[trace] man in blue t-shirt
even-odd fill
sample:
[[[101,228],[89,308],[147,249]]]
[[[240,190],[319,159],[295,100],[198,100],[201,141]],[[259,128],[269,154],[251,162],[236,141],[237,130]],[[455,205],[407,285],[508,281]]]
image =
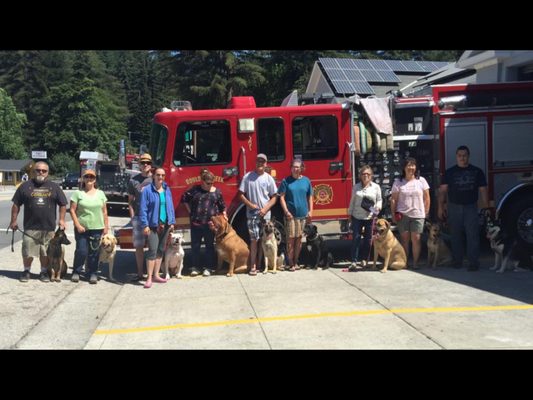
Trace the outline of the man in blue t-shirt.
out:
[[[450,229],[453,260],[454,267],[462,268],[463,252],[463,231],[466,236],[466,251],[469,264],[468,271],[474,271],[479,269],[479,225],[477,204],[479,195],[481,208],[488,208],[488,201],[487,182],[484,172],[478,167],[469,164],[469,158],[470,152],[468,146],[458,146],[456,153],[457,165],[446,170],[439,189],[438,217],[442,220],[447,218]]]

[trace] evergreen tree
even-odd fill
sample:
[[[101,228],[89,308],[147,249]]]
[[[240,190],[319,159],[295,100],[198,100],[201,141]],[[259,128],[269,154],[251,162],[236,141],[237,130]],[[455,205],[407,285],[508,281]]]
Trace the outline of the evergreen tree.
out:
[[[0,88],[0,159],[23,159],[30,156],[24,147],[22,137],[22,130],[23,126],[27,121],[26,116],[22,113],[17,113],[15,106],[12,100],[4,89]]]

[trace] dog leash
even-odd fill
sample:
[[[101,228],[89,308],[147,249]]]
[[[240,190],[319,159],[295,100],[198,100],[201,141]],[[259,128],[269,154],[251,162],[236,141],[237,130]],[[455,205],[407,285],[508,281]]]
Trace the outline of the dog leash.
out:
[[[367,257],[367,264],[369,263],[370,255],[374,240],[377,235],[377,232],[375,232],[375,225],[377,220],[377,216],[373,214],[371,228],[371,235],[369,249]]]
[[[25,235],[29,237],[35,241],[40,245],[44,245],[44,242],[41,242],[41,240],[34,237],[28,234],[24,231],[18,227],[16,228],[18,229],[12,230],[11,249],[13,253],[14,251],[14,242],[15,232],[16,230],[20,231],[23,235]],[[6,234],[8,234],[9,229],[9,225],[6,230]]]

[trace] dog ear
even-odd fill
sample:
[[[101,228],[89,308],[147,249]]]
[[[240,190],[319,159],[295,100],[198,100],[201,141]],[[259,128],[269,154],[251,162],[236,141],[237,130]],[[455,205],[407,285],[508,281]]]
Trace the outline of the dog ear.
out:
[[[116,237],[113,236],[112,240],[115,246],[116,245],[117,245],[118,242]]]

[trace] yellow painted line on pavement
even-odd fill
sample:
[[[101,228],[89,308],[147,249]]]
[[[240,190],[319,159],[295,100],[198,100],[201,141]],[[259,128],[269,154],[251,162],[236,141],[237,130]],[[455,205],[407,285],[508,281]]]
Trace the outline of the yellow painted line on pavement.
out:
[[[294,315],[271,317],[219,321],[194,323],[187,323],[148,327],[120,329],[111,329],[95,330],[94,335],[107,335],[124,334],[157,331],[211,327],[261,323],[266,322],[286,321],[336,317],[344,317],[391,314],[430,313],[474,312],[487,311],[528,310],[533,309],[533,305],[511,305],[509,306],[488,306],[466,307],[447,307],[425,308],[408,308],[372,310],[365,310],[342,312],[337,312],[310,314]]]

